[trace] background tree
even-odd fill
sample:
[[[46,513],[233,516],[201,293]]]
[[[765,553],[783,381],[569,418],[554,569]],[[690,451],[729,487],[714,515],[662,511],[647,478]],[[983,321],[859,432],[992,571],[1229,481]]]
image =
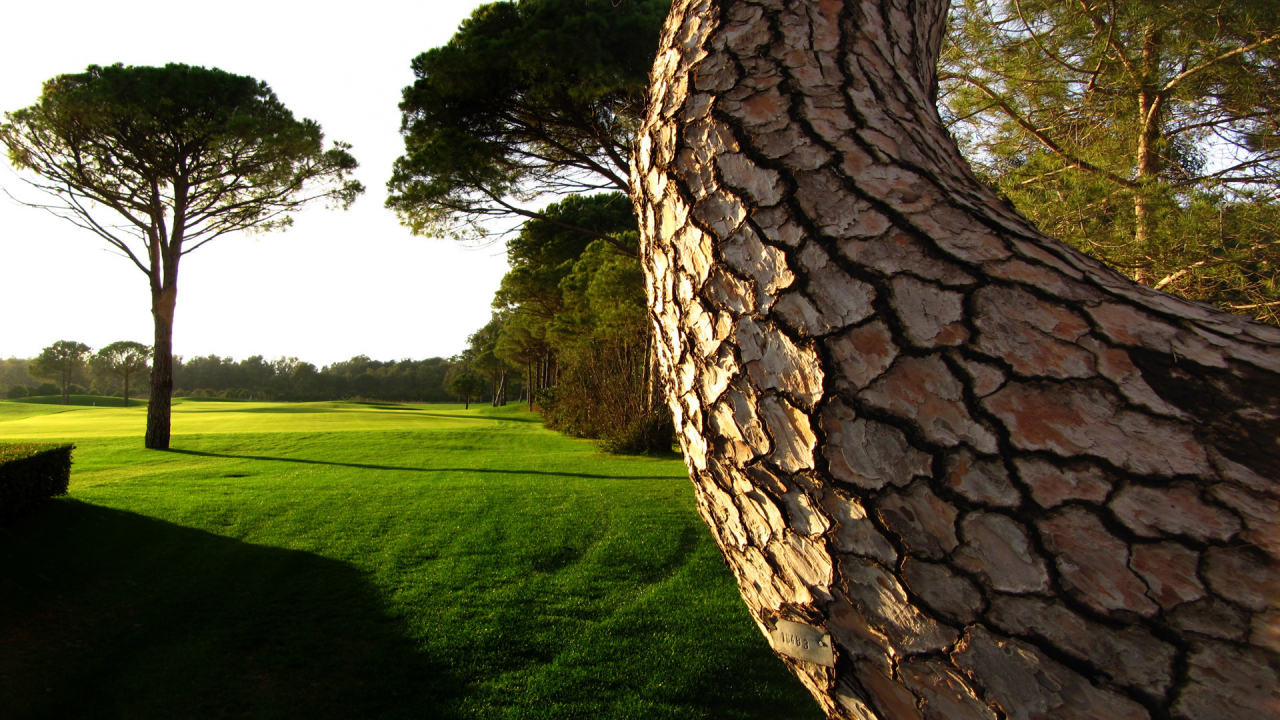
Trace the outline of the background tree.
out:
[[[449,393],[464,400],[464,409],[469,409],[469,405],[472,400],[481,397],[488,385],[486,379],[479,373],[470,370],[460,365],[455,372],[451,373],[446,382],[446,387]]]
[[[296,120],[264,82],[216,70],[171,63],[163,67],[90,66],[85,73],[58,76],[46,82],[38,104],[7,114],[0,135],[13,166],[36,173],[28,183],[53,198],[41,207],[99,236],[133,262],[149,278],[155,327],[154,355],[145,447],[165,450],[169,445],[173,383],[172,335],[180,262],[188,254],[228,232],[284,228],[290,223],[289,213],[319,199],[346,208],[364,188],[349,176],[357,164],[342,142],[325,151],[320,126],[312,120]]]
[[[605,450],[626,452],[669,451],[671,443],[667,412],[651,400],[648,328],[645,313],[643,276],[634,254],[637,246],[636,225],[632,209],[618,193],[603,193],[591,196],[571,196],[542,210],[547,219],[529,219],[507,244],[510,268],[494,298],[498,330],[491,353],[512,368],[523,368],[527,384],[534,389],[529,405],[536,399],[548,426],[575,436],[598,440]],[[610,236],[608,243],[571,230],[565,226],[587,226]]]
[[[627,190],[629,157],[660,28],[670,6],[669,0],[523,0],[488,4],[476,9],[447,45],[424,52],[412,64],[417,81],[404,91],[402,132],[407,150],[396,162],[387,203],[416,234],[482,238],[514,229],[502,220],[536,218],[568,228],[571,224],[527,207],[540,196]],[[588,237],[612,242],[610,236],[587,225],[570,227]]]
[[[1280,705],[1280,664],[1275,598],[1280,597],[1280,329],[1141,286],[1040,232],[974,176],[936,110],[937,70],[949,6],[948,0],[815,2],[804,0],[679,0],[666,26],[632,170],[646,282],[664,384],[699,504],[761,629],[832,718],[1196,720],[1272,716]]]
[[[491,403],[494,407],[505,405],[507,400],[507,378],[512,366],[502,357],[495,353],[505,319],[504,313],[495,312],[487,324],[468,337],[468,368],[488,380]]]
[[[151,356],[151,347],[139,343],[130,341],[117,341],[102,348],[90,359],[90,366],[95,372],[121,379],[123,383],[124,406],[128,408],[130,393],[130,380],[136,373],[146,370]]]
[[[1177,3],[1046,0],[967,0],[955,6],[941,76],[945,108],[964,151],[985,178],[1042,228],[1149,285],[1280,321],[1280,46],[1280,4],[1255,0],[1189,0]]]
[[[452,402],[452,397],[444,387],[446,374],[455,363],[445,358],[429,358],[421,360],[378,361],[361,355],[320,368],[296,358],[283,357],[267,362],[260,356],[252,356],[242,360],[212,355],[184,359],[174,358],[175,385],[188,395],[288,401],[312,401],[345,399],[357,396],[374,400],[417,402]]]
[[[27,369],[30,359],[11,357],[7,359],[0,358],[0,386],[6,387],[14,385],[23,385],[32,388],[38,383],[30,376]]]
[[[69,403],[70,388],[77,375],[82,372],[91,348],[85,344],[73,341],[63,340],[43,349],[40,355],[29,363],[28,371],[34,378],[52,380],[59,384],[64,405]]]

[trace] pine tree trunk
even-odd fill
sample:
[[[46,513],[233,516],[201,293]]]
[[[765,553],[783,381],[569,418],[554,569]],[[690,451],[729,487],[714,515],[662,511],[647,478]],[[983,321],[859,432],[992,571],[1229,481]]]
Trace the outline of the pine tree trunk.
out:
[[[176,289],[166,288],[153,293],[153,314],[155,326],[155,341],[152,368],[150,375],[150,399],[147,412],[147,424],[145,434],[145,447],[150,449],[168,450],[170,445],[171,423],[171,400],[173,385],[172,329],[176,304]]]
[[[1280,330],[1139,286],[1043,235],[976,181],[941,123],[935,105],[937,59],[948,6],[945,0],[838,2],[676,0],[652,77],[650,109],[638,140],[632,180],[661,376],[704,517],[734,571],[747,606],[782,657],[831,717],[947,720],[1011,718],[1260,718],[1280,715],[1280,440]]]

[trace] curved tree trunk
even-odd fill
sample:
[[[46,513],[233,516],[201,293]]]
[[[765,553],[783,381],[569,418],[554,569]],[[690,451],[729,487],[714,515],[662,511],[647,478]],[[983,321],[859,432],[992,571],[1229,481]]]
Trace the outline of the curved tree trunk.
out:
[[[652,77],[650,110],[636,147],[633,186],[661,374],[703,513],[738,580],[747,605],[775,648],[833,718],[1259,718],[1280,716],[1280,572],[1280,330],[1138,286],[1040,233],[975,180],[937,116],[935,71],[947,9],[946,1],[676,0]]]

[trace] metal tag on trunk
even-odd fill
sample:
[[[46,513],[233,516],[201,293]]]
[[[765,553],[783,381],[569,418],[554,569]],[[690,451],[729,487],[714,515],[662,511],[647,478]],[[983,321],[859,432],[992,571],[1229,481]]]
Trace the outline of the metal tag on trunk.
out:
[[[830,637],[824,629],[784,620],[777,620],[770,634],[771,643],[778,652],[803,661],[830,667],[834,667],[834,654]]]

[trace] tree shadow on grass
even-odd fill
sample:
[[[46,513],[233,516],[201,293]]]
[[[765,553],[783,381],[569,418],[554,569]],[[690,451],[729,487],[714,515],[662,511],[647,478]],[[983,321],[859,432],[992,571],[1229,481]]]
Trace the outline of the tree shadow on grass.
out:
[[[356,468],[360,469],[433,473],[451,472],[485,474],[532,475],[587,478],[592,479],[636,480],[669,479],[684,479],[688,476],[652,475],[634,476],[519,469],[467,468],[425,468],[357,463],[351,463],[294,458],[207,452],[170,448],[166,452],[197,456],[249,460],[283,462]]]
[[[64,499],[31,520],[0,531],[0,708],[5,719],[32,718],[458,718],[456,694],[467,685],[420,651],[405,635],[400,621],[388,615],[374,587],[356,567],[309,553],[254,545],[140,515]]]

